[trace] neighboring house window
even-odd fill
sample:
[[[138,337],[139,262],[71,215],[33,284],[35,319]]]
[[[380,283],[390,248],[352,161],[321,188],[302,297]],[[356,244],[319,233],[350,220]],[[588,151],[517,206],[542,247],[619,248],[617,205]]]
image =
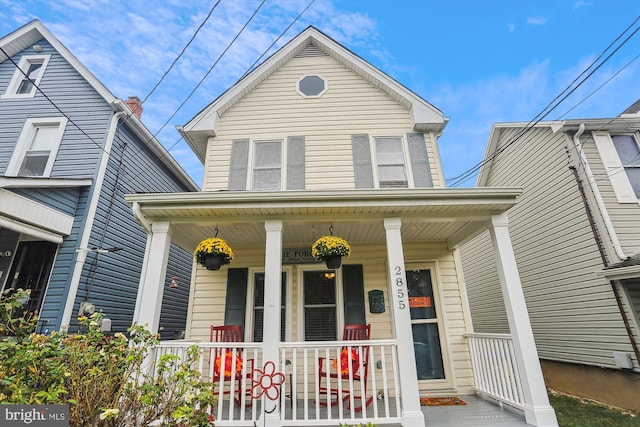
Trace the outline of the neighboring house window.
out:
[[[371,138],[366,134],[352,135],[352,149],[354,165],[355,188],[429,188],[433,187],[424,134],[420,133],[410,133],[404,136],[375,137]]]
[[[625,172],[630,184],[634,191],[636,198],[640,199],[640,150],[637,139],[632,135],[612,135],[612,141]]]
[[[5,93],[2,98],[30,98],[34,96],[36,92],[36,86],[39,85],[51,55],[37,55],[35,56],[24,56],[22,57]]]
[[[606,132],[594,132],[593,137],[613,190],[619,203],[637,203],[640,199],[640,147],[637,134],[623,134],[611,135]]]
[[[7,168],[7,175],[27,177],[34,176],[49,176],[53,167],[55,159],[64,131],[67,122],[67,118],[29,118],[26,122],[15,149],[12,157]]]
[[[233,140],[230,161],[228,189],[234,191],[254,190],[259,191],[303,190],[305,186],[305,138],[301,136],[293,136],[283,140],[264,140],[252,141],[248,139]]]

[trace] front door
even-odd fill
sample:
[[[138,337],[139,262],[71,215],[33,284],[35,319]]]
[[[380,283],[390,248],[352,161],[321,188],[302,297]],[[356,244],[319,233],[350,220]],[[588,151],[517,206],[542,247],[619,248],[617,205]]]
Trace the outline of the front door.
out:
[[[45,294],[57,248],[56,244],[50,242],[38,241],[27,241],[20,242],[10,270],[6,285],[6,288],[17,289],[19,288],[31,290],[30,300],[27,307],[27,312],[35,312],[40,310]]]
[[[445,379],[438,325],[438,321],[430,270],[426,269],[407,270],[407,279],[414,346],[418,380]]]

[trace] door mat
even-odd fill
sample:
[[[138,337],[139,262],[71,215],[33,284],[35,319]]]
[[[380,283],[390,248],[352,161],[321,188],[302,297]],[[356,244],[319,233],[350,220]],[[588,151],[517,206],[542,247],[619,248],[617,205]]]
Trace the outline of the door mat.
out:
[[[456,397],[426,397],[420,398],[421,406],[434,406],[455,405],[465,405],[467,403]]]

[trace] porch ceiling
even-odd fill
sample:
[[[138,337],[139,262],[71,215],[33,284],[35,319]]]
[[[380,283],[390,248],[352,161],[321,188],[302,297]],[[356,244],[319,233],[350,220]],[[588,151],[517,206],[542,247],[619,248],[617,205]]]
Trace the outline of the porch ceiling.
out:
[[[423,241],[444,242],[453,248],[484,230],[490,216],[504,212],[514,205],[521,190],[512,188],[488,188],[448,189],[435,189],[273,192],[212,192],[126,195],[127,202],[137,206],[144,222],[169,221],[172,225],[172,241],[190,252],[203,238],[212,236],[216,225],[221,229],[219,235],[233,246],[265,245],[264,221],[268,219],[283,219],[283,245],[291,247],[307,246],[320,236],[328,233],[329,224],[334,224],[336,234],[354,244],[385,242],[384,218],[399,216],[402,220],[402,237],[405,242]]]

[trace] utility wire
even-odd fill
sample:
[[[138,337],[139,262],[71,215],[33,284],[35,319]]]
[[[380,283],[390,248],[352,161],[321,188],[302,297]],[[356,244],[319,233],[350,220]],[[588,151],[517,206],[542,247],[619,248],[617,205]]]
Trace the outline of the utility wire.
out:
[[[205,18],[202,22],[198,27],[191,38],[161,77],[159,81],[155,85],[149,93],[145,97],[141,102],[142,105],[152,95],[162,82],[177,62],[182,56],[190,45],[194,40],[202,28],[209,19],[221,0],[218,0],[213,6],[210,10]]]
[[[577,78],[558,95],[554,99],[508,142],[503,146],[496,150],[490,155],[474,166],[456,177],[445,180],[448,181],[453,181],[450,186],[454,187],[465,182],[472,177],[485,165],[493,160],[511,146],[517,142],[541,121],[553,111],[583,84],[614,55],[623,46],[640,30],[640,27],[636,28],[630,35],[626,37],[618,47],[611,53],[603,59],[601,63],[596,65],[596,62],[601,59],[608,50],[629,31],[629,29],[639,21],[640,17],[637,17],[630,26],[625,29]],[[580,77],[585,75],[590,68],[594,68],[580,82],[576,83]]]

